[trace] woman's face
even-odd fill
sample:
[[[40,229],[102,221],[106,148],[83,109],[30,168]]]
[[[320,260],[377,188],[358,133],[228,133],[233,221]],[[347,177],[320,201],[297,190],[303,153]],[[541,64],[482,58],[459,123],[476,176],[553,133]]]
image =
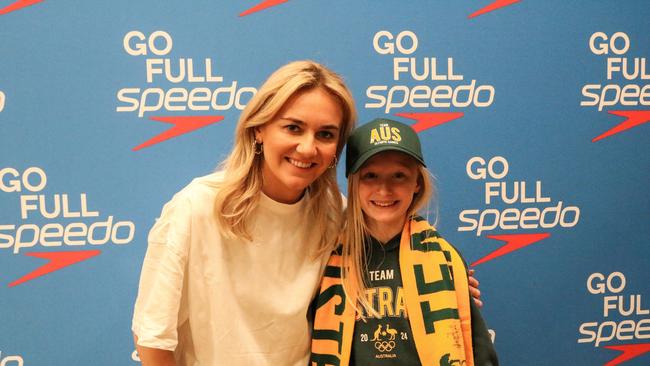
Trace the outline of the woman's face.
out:
[[[387,151],[378,154],[369,159],[359,170],[359,183],[358,192],[360,204],[369,228],[371,232],[390,232],[391,236],[401,231],[409,208],[413,200],[414,195],[421,189],[418,180],[419,175],[418,164],[414,159],[403,153],[395,151]]]
[[[276,201],[286,203],[293,203],[300,199],[305,189],[326,171],[335,158],[342,125],[343,112],[338,99],[322,88],[314,88],[298,92],[288,100],[273,120],[255,129],[256,140],[263,144],[263,162],[262,166],[263,182],[263,192]]]

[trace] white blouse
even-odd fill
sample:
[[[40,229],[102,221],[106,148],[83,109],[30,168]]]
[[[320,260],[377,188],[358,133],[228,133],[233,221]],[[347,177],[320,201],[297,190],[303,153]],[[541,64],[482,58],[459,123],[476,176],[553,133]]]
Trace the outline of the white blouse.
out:
[[[317,257],[313,254],[318,244],[319,235],[312,230],[306,214],[308,194],[295,204],[278,203],[263,194],[249,226],[253,238],[252,242],[224,238],[214,213],[215,184],[221,180],[222,172],[195,179],[164,206],[161,216],[149,233],[149,243],[143,266],[133,320],[132,330],[139,338],[138,343],[142,346],[174,351],[178,365],[305,365],[309,362],[310,328],[307,318],[308,307],[316,292],[329,252]]]

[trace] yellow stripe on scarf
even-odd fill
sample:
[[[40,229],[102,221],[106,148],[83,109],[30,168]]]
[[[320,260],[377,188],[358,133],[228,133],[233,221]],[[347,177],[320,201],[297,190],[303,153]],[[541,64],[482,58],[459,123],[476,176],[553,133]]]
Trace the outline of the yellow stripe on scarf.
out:
[[[445,365],[457,360],[468,366],[473,366],[469,297],[466,270],[458,254],[424,219],[416,218],[406,223],[400,242],[400,263],[407,310],[415,344],[422,365]]]

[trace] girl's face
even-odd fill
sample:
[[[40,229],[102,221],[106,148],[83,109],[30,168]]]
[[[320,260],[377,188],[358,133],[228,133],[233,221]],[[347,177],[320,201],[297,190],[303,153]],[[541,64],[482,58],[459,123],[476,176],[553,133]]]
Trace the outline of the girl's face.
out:
[[[326,171],[335,158],[342,125],[343,112],[338,100],[323,88],[315,88],[298,92],[289,99],[273,120],[255,129],[256,141],[263,143],[263,162],[262,166],[263,182],[262,190],[269,197],[279,202],[292,203],[300,199],[305,189]]]
[[[402,231],[408,210],[413,200],[414,195],[420,190],[418,164],[414,159],[403,153],[396,151],[387,151],[375,155],[364,164],[359,171],[359,185],[358,189],[360,204],[370,231],[374,232],[389,233],[393,236]]]

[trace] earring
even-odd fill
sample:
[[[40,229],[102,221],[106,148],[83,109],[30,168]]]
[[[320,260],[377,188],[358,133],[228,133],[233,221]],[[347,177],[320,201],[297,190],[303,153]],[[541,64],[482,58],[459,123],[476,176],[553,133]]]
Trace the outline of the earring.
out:
[[[256,155],[260,155],[263,151],[263,145],[262,143],[258,143],[257,140],[253,140],[253,144],[252,145],[254,154]]]
[[[337,158],[338,157],[334,156],[334,160],[331,163],[328,168],[332,169],[336,168],[337,162],[338,164]]]

